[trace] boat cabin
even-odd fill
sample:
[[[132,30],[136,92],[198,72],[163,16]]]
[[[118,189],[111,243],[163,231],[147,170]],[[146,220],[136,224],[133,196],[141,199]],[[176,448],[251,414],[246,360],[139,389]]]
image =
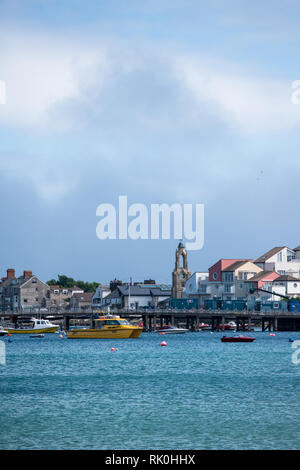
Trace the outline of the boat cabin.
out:
[[[126,325],[131,326],[129,322],[128,321],[117,316],[113,317],[101,317],[93,320],[92,323],[92,329],[101,329],[105,327],[111,328],[116,327],[122,325]]]

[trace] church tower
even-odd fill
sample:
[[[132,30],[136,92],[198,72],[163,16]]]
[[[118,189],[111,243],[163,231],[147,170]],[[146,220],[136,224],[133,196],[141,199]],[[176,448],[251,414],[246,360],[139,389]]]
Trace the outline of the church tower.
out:
[[[172,275],[172,298],[182,298],[185,289],[185,285],[187,280],[191,275],[188,267],[187,252],[183,243],[184,242],[180,242],[176,251],[175,268]]]

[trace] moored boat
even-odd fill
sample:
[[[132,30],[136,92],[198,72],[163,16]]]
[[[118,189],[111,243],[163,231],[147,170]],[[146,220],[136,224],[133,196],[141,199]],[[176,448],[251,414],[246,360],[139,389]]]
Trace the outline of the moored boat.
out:
[[[199,325],[199,329],[202,331],[211,331],[211,325],[210,325],[206,323],[200,323]]]
[[[228,337],[224,336],[221,339],[222,342],[251,342],[255,341],[255,338],[246,336],[239,335],[237,336]]]
[[[7,328],[7,332],[11,334],[29,334],[50,333],[54,333],[58,330],[59,326],[52,323],[48,320],[44,319],[31,318],[30,320],[26,322],[18,323],[15,328]]]
[[[0,336],[4,336],[8,334],[8,331],[4,329],[1,327],[0,328]]]
[[[177,327],[176,326],[166,325],[165,327],[159,328],[154,332],[156,333],[173,334],[180,334],[188,332],[190,330],[186,329]]]
[[[225,324],[224,325],[224,330],[235,330],[237,326],[235,322],[233,321],[231,321]],[[219,326],[219,329],[223,330],[223,326],[221,323]]]
[[[70,329],[67,333],[67,338],[72,339],[80,339],[84,338],[89,339],[119,339],[138,338],[144,328],[140,327],[131,325],[127,320],[115,315],[107,315],[93,320],[91,328],[82,328]]]

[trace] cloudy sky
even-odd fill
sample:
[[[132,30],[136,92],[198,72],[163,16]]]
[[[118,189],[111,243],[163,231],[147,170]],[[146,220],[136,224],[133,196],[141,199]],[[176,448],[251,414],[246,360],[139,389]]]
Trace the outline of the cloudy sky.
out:
[[[113,278],[142,280],[151,277],[160,282],[170,282],[177,240],[99,240],[96,236],[96,208],[101,202],[117,205],[118,195],[127,195],[129,204],[174,203],[203,203],[205,207],[205,242],[202,250],[189,253],[191,272],[205,270],[220,258],[255,258],[274,246],[287,245],[292,248],[300,244],[300,222],[298,200],[300,173],[299,143],[300,139],[300,106],[291,103],[292,82],[299,79],[300,7],[297,1],[186,0],[0,0],[0,79],[6,83],[6,105],[0,105],[0,157],[1,273],[14,266],[18,273],[30,268],[45,281],[64,273],[78,279],[106,282]]]

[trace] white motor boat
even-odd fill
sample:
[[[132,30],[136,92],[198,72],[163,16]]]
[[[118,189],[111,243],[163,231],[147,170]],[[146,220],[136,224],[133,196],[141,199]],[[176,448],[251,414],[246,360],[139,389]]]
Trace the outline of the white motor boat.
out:
[[[51,333],[55,333],[59,328],[59,326],[52,323],[46,319],[38,319],[33,317],[27,322],[23,322],[18,324],[13,328],[7,328],[8,333],[15,334],[30,334]]]
[[[0,336],[4,336],[8,334],[8,331],[4,329],[2,329],[4,328],[0,326]]]
[[[189,331],[188,329],[181,328],[174,326],[166,325],[168,326],[165,326],[156,330],[155,333],[173,334],[181,334],[185,333]]]

